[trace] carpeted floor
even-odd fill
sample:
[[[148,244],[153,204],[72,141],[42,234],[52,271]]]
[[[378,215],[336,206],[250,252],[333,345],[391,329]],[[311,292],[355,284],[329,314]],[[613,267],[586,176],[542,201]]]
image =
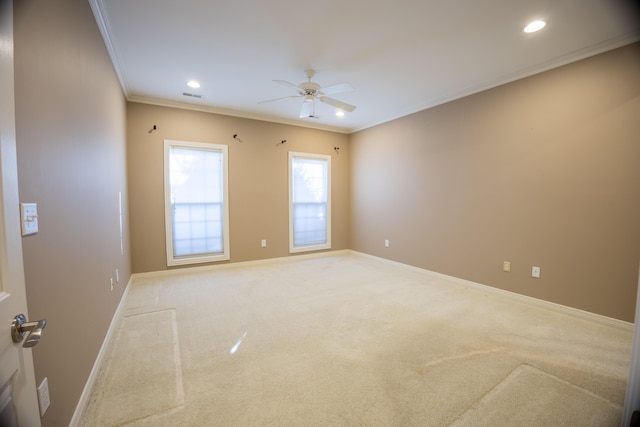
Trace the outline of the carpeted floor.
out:
[[[620,426],[631,351],[632,329],[629,325],[596,321],[550,309],[486,289],[354,254],[279,262],[229,266],[181,275],[139,278],[132,283],[117,333],[109,348],[81,424],[85,426],[437,426]]]

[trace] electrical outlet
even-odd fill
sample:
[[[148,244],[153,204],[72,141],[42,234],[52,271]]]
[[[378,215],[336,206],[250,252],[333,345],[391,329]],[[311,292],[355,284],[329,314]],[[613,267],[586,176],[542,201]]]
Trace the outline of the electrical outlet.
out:
[[[38,393],[40,416],[43,417],[50,405],[50,399],[48,385],[48,381],[46,377],[45,377],[37,389]]]
[[[503,261],[503,272],[510,272],[510,261]]]
[[[384,240],[384,245],[385,247],[389,247],[390,245],[390,241],[387,239]]]
[[[22,236],[38,233],[38,222],[37,203],[20,203],[21,225]]]
[[[261,247],[267,247],[267,241],[268,240],[265,239],[261,240]]]
[[[532,267],[532,271],[531,273],[532,277],[536,278],[540,278],[540,275],[541,271],[540,267],[534,266]]]

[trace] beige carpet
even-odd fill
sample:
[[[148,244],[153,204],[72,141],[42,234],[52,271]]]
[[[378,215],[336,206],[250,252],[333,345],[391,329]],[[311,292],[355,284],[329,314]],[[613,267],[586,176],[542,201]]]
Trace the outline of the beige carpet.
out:
[[[116,341],[117,351],[111,355],[109,374],[103,378],[105,392],[100,397],[101,404],[96,407],[98,420],[105,420],[106,425],[123,425],[133,420],[144,419],[175,410],[184,405],[184,390],[182,380],[181,361],[177,336],[177,324],[174,310],[163,310],[124,317]],[[103,391],[96,388],[96,392]]]
[[[81,424],[85,426],[311,426],[320,425],[367,426],[620,426],[632,339],[631,327],[588,320],[430,274],[357,255],[342,255],[312,259],[234,266],[176,276],[137,279],[131,286],[119,329],[109,349]]]

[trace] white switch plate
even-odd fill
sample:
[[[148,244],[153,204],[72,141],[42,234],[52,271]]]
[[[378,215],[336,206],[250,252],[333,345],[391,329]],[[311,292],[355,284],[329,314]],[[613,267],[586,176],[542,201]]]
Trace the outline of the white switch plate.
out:
[[[532,277],[536,278],[540,278],[540,271],[541,271],[540,267],[534,266],[532,268],[532,274],[531,272]]]
[[[267,246],[267,241],[268,240],[265,239],[261,240],[261,247],[263,247],[263,248]]]
[[[20,203],[21,221],[22,236],[38,233],[38,224],[37,203]]]
[[[384,241],[384,245],[385,247],[389,247],[390,245],[390,243],[388,239],[385,239]]]

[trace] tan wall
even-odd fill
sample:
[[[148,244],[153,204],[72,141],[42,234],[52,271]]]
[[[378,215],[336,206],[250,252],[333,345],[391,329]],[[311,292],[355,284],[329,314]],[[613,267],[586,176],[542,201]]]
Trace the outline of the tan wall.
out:
[[[48,322],[41,341],[33,350],[37,384],[48,377],[51,405],[43,420],[43,426],[63,426],[69,423],[130,275],[127,209],[125,126],[126,103],[87,0],[22,0],[15,2],[15,77],[17,141],[20,197],[22,202],[37,202],[40,232],[23,238],[23,248],[29,312],[33,319],[46,318]],[[119,191],[124,196],[124,255],[121,256],[118,196]],[[119,269],[121,281],[112,293],[109,283],[110,277],[115,277],[115,268]]]
[[[37,383],[48,376],[52,405],[43,421],[43,426],[68,425],[131,270],[128,234],[130,217],[133,270],[140,272],[166,269],[162,185],[162,142],[165,138],[228,144],[230,161],[232,262],[287,256],[287,150],[332,154],[333,178],[333,249],[353,249],[621,319],[632,321],[640,246],[640,142],[640,93],[638,44],[347,136],[340,134],[205,113],[131,103],[127,107],[86,0],[22,0],[15,3],[16,119],[21,200],[39,203],[40,233],[23,239],[29,309],[32,317],[49,319],[43,340],[34,350]],[[125,238],[123,256],[120,252],[117,193],[123,193]],[[108,283],[118,267],[122,282],[111,293]],[[528,278],[533,264],[542,266],[542,279]],[[503,259],[512,261],[512,273],[500,272]],[[268,248],[260,248],[260,239],[268,239]],[[391,239],[391,248],[383,248],[383,239]],[[154,123],[159,130],[148,134]],[[238,133],[242,143],[231,138]]]
[[[352,183],[351,249],[616,318],[633,322],[640,247],[640,44],[635,44],[353,134],[351,139]],[[531,266],[541,266],[541,279],[531,278]],[[511,260],[511,273],[502,273],[502,260]],[[390,248],[383,248],[383,239],[390,239]]]
[[[229,145],[230,249],[232,262],[263,259],[288,256],[288,150],[332,155],[332,250],[348,249],[349,232],[349,154],[348,135],[337,133],[201,112],[128,102],[127,115],[127,131],[132,263],[134,272],[166,270],[163,173],[163,139],[216,143]],[[262,238],[267,240],[267,248],[260,247]],[[148,133],[155,124],[158,130]],[[334,147],[340,147],[339,154],[334,151]],[[232,137],[236,133],[241,142]]]

